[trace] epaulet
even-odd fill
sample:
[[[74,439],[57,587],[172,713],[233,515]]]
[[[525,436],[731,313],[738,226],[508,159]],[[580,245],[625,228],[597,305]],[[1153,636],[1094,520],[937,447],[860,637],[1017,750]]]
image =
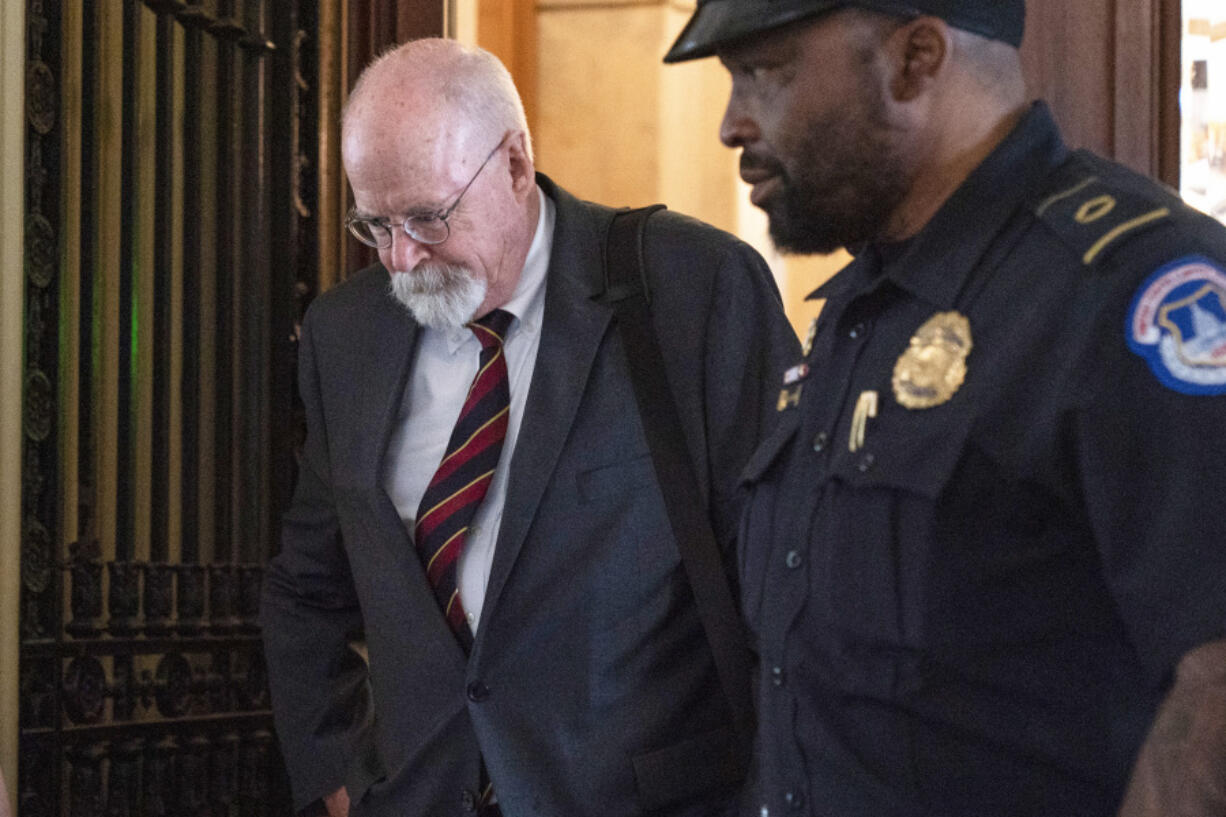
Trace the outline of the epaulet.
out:
[[[1094,265],[1123,243],[1170,219],[1172,215],[1172,199],[1162,194],[1160,187],[1147,180],[1139,184],[1121,169],[1078,151],[1053,175],[1034,207],[1035,216],[1062,239],[1087,266]]]

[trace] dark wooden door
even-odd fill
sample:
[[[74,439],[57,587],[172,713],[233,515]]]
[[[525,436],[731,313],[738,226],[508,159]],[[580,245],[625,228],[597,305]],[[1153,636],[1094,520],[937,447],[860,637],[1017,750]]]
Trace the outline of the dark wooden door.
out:
[[[1022,52],[1031,94],[1045,98],[1051,105],[1068,141],[1076,147],[1087,147],[1177,187],[1179,171],[1181,4],[1176,0],[1027,0],[1027,32]]]
[[[273,547],[275,523],[292,487],[295,443],[294,338],[299,299],[317,286],[314,201],[316,0],[28,0],[25,359],[19,769],[16,794],[22,817],[169,815],[288,815],[290,809],[273,732],[256,618],[262,567]]]

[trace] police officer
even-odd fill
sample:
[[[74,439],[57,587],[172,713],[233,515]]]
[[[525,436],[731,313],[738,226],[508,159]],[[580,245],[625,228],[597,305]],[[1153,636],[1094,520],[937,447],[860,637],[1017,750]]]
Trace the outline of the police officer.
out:
[[[741,590],[760,658],[758,765],[753,814],[849,817],[1226,815],[1226,230],[1137,174],[1086,152],[1068,150],[1043,103],[1027,104],[1018,54],[1024,23],[1024,0],[702,0],[665,61],[717,55],[733,79],[720,139],[741,152],[741,171],[781,250],[803,253],[852,248],[855,260],[810,297],[827,300],[800,359],[780,383],[779,424],[744,472],[752,496],[742,523]]]

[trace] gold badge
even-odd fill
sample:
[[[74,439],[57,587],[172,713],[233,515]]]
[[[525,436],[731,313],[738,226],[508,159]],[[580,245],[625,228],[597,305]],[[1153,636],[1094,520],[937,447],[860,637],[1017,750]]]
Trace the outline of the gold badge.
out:
[[[898,403],[909,409],[926,409],[941,405],[951,399],[964,382],[967,371],[966,360],[973,347],[970,324],[966,317],[955,311],[937,313],[921,326],[910,340],[908,348],[897,361],[892,378],[893,390]]]

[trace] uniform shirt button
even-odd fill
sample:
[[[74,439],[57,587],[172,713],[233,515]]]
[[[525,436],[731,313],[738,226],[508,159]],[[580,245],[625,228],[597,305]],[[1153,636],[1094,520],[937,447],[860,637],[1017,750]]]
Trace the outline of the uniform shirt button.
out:
[[[867,334],[867,325],[863,321],[853,326],[848,332],[849,339],[857,339]]]
[[[465,788],[461,793],[461,805],[464,811],[472,813],[477,811],[478,799],[475,793]]]
[[[800,810],[804,805],[804,799],[802,794],[798,791],[790,791],[785,794],[785,801],[792,810]]]
[[[783,668],[777,665],[772,667],[770,671],[772,684],[777,687],[783,687],[785,680],[785,676]]]
[[[827,446],[829,439],[827,432],[823,431],[817,433],[813,441],[813,451],[820,454]]]
[[[474,681],[468,685],[466,692],[469,700],[476,703],[482,702],[488,698],[490,692],[487,686],[482,681]]]
[[[866,453],[861,459],[856,466],[858,471],[861,473],[866,473],[874,467],[875,463],[875,457],[870,453]]]
[[[795,569],[801,566],[803,559],[800,553],[796,550],[791,550],[786,554],[785,561],[786,566],[790,569]]]
[[[769,809],[767,805],[764,804],[760,806],[759,817],[770,817],[770,813]]]

